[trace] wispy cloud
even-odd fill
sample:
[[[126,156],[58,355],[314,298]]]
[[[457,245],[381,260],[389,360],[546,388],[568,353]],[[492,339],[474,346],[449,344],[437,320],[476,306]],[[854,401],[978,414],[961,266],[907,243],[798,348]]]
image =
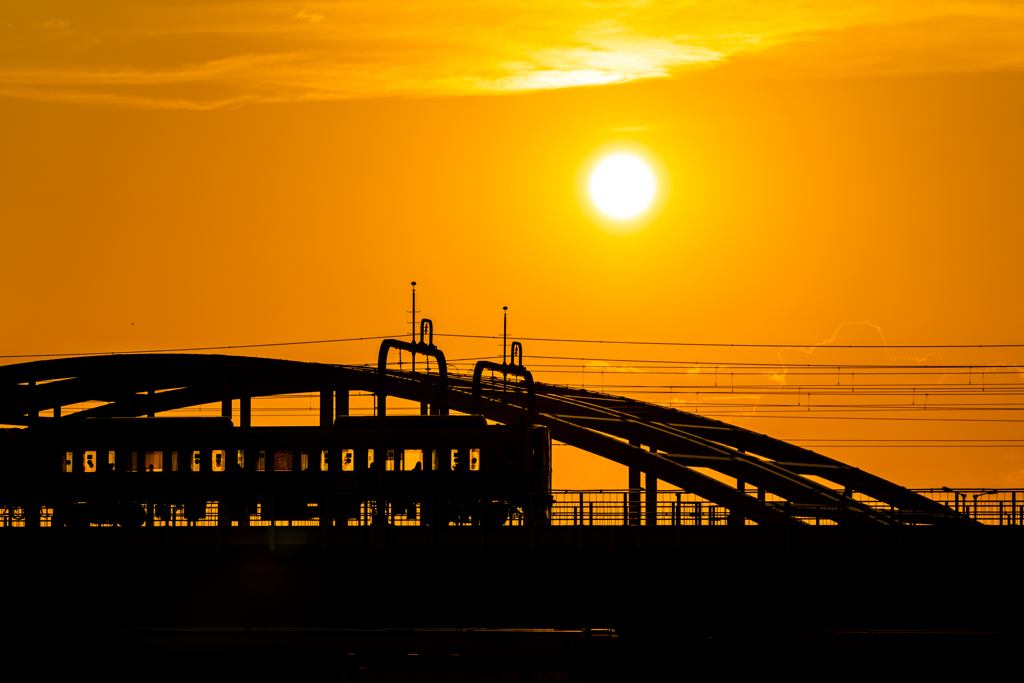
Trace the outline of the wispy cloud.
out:
[[[326,15],[322,14],[308,12],[307,10],[303,9],[298,12],[294,17],[294,18],[308,21],[312,23],[316,23],[326,18]]]
[[[781,74],[821,73],[849,74],[1020,68],[1024,63],[1024,7],[1019,2],[915,0],[844,3],[792,0],[768,3],[738,0],[709,3],[694,0],[582,2],[559,0],[535,6],[514,2],[463,2],[455,0],[413,0],[398,5],[355,0],[304,3],[266,2],[158,3],[115,8],[100,2],[21,8],[0,26],[0,44],[6,45],[0,69],[0,93],[13,97],[153,108],[213,108],[249,103],[377,97],[510,93],[677,77],[694,70],[745,59]]]
[[[626,373],[643,373],[643,370],[627,364],[621,364],[613,365],[605,361],[597,360],[586,362],[586,368],[592,370],[602,371],[606,370],[611,372]]]
[[[53,31],[62,31],[68,28],[71,24],[69,21],[56,19],[51,19],[40,24],[40,27],[46,29]]]
[[[936,354],[928,354],[924,356],[900,355],[893,355],[889,348],[881,327],[869,321],[842,323],[831,337],[812,347],[787,347],[778,352],[778,360],[788,368],[799,368],[804,366],[829,364],[836,361],[837,366],[863,366],[918,365],[941,363],[941,358]],[[776,372],[767,373],[772,381],[781,385],[786,383],[786,368]],[[829,355],[829,351],[843,351],[843,357],[839,360],[834,355]],[[856,349],[855,355],[851,355],[851,349]]]

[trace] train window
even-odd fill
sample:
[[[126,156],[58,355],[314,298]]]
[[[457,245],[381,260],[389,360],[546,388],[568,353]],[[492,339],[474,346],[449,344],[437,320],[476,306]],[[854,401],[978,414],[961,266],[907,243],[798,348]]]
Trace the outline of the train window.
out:
[[[152,472],[163,471],[163,451],[145,451],[145,457],[144,468],[146,472]]]
[[[274,453],[274,471],[291,471],[292,465],[293,452],[289,450],[276,450]]]
[[[226,451],[222,450],[214,450],[212,453],[213,467],[213,471],[225,471],[226,467]]]
[[[74,453],[69,451],[65,453],[65,457],[63,465],[64,470],[62,471],[68,472],[72,471]]]
[[[479,448],[471,448],[469,452],[470,452],[470,471],[478,471],[480,467],[481,452]]]
[[[301,458],[300,467],[301,471],[306,471],[309,467],[309,454],[302,450],[301,454]]]
[[[451,449],[450,453],[449,464],[451,470],[457,470],[459,463],[459,453],[457,449]]]
[[[437,449],[431,449],[431,470],[439,470],[438,457],[438,453]]]
[[[84,456],[84,471],[89,472],[96,472],[97,468],[97,464],[96,451],[85,451]]]
[[[367,457],[368,467],[372,467],[374,463],[374,449],[368,449],[368,453]]]
[[[404,470],[414,470],[423,468],[423,450],[419,449],[407,449],[404,453]]]
[[[240,469],[244,469],[245,463],[245,450],[237,450],[237,464]]]
[[[354,471],[355,467],[355,456],[354,449],[341,449],[342,463],[342,471]]]

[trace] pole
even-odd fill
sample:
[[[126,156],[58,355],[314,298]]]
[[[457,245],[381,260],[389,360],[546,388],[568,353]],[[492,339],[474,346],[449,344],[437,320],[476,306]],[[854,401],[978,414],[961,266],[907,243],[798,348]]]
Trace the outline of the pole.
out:
[[[507,357],[506,353],[507,347],[507,313],[508,307],[503,305],[503,360],[502,364],[503,366],[507,365]],[[507,387],[507,373],[503,373],[503,395]]]
[[[411,281],[412,289],[412,338],[411,340],[414,345],[416,342],[416,300],[415,291],[416,281]],[[412,353],[412,372],[416,372],[416,353]]]

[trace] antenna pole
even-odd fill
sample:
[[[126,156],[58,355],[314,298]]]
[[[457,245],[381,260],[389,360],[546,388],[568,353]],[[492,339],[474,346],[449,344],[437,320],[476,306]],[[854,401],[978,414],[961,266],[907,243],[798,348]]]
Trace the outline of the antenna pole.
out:
[[[507,313],[508,307],[503,305],[503,369],[507,364],[506,356],[507,344]],[[503,402],[504,400],[504,394],[507,389],[507,373],[503,372],[503,381],[502,385],[503,395]]]
[[[412,343],[416,344],[416,293],[415,291],[416,281],[411,281],[412,289]],[[416,372],[416,354],[412,353],[412,372]]]

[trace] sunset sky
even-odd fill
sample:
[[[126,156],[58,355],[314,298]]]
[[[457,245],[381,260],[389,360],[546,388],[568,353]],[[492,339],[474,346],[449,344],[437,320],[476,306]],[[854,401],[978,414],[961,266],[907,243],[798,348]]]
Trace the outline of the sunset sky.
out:
[[[649,388],[636,397],[708,414],[797,443],[910,486],[1024,486],[1024,348],[933,348],[942,345],[1024,344],[1021,297],[1024,239],[1024,4],[1017,2],[750,2],[361,2],[57,2],[16,0],[0,5],[0,238],[4,263],[0,363],[23,362],[25,355],[170,349],[408,334],[410,280],[418,281],[418,306],[442,334],[499,335],[505,305],[513,338],[772,345],[731,348],[524,341],[526,361],[544,381],[579,383],[617,393]],[[582,188],[595,161],[622,149],[642,155],[658,180],[654,207],[626,231],[597,216]],[[250,349],[246,354],[343,363],[373,362],[377,341]],[[619,471],[568,451],[556,456],[556,485],[624,487]],[[451,359],[501,355],[496,340],[437,337]],[[848,387],[866,398],[831,398],[825,392]],[[667,361],[674,374],[657,374],[654,361]],[[808,363],[834,368],[806,376]]]

